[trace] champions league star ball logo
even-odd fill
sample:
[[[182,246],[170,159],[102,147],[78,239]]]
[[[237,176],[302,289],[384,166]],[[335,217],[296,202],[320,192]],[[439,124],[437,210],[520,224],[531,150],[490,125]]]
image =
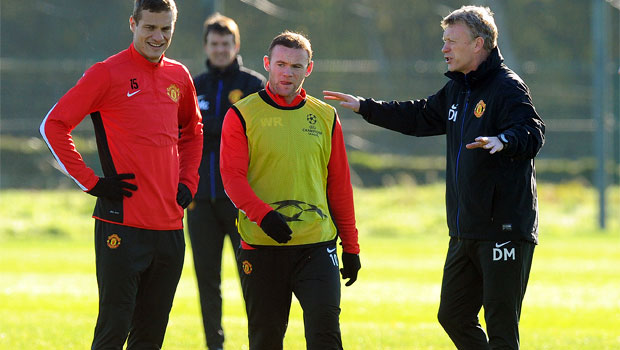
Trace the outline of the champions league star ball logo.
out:
[[[317,118],[316,116],[312,114],[308,114],[307,117],[306,117],[309,124],[312,125],[316,124],[317,120]]]
[[[316,126],[318,119],[316,115],[309,113],[311,114],[307,114],[306,119],[309,125],[306,127],[302,128],[302,132],[303,132],[311,136],[320,137],[324,133],[319,129],[321,128]]]
[[[313,213],[318,216],[322,219],[326,219],[327,215],[323,213],[321,209],[316,206],[315,205],[296,200],[286,200],[282,201],[270,203],[275,206],[274,210],[278,212],[284,216],[287,222],[298,221],[305,221],[301,218],[304,213]]]

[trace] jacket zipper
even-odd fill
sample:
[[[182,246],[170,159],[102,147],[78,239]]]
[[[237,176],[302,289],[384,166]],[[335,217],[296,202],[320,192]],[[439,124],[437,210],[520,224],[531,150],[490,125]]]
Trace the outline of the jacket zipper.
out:
[[[460,157],[463,145],[463,138],[464,122],[468,105],[470,90],[468,86],[466,88],[466,95],[464,101],[464,106],[461,112],[461,125],[459,143],[459,147],[455,169],[455,180],[456,192],[457,212],[456,223],[457,233],[457,237],[460,241],[461,236],[460,227],[460,214],[459,195],[458,176],[460,160]]]
[[[215,166],[216,166],[215,161],[215,152],[211,150],[210,155],[210,176],[211,202],[215,201],[216,197],[215,174],[216,171]],[[218,86],[216,96],[215,114],[218,119],[220,115],[221,101],[221,97],[223,89],[223,79],[218,80]]]

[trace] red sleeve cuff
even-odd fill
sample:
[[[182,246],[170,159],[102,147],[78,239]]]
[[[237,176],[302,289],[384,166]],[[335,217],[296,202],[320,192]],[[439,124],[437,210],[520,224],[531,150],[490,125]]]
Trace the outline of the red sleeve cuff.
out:
[[[342,240],[343,250],[348,253],[358,254],[360,250],[358,242],[358,231],[356,227],[352,186],[350,180],[350,173],[341,125],[337,115],[336,118],[332,140],[332,149],[330,159],[328,165],[328,178],[327,189],[330,207],[331,212],[341,240]]]

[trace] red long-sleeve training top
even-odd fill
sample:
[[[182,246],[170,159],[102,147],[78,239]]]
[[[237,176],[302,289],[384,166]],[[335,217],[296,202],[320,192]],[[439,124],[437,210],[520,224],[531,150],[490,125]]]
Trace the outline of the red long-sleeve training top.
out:
[[[72,178],[83,191],[93,189],[99,178],[92,169],[86,165],[73,142],[71,132],[89,113],[93,121],[101,164],[105,177],[126,172],[135,174],[135,180],[126,180],[137,185],[138,190],[118,204],[99,197],[93,217],[100,220],[146,229],[171,230],[182,228],[183,209],[176,203],[177,186],[179,182],[184,183],[193,194],[197,191],[198,171],[202,150],[202,125],[192,78],[187,69],[180,63],[163,57],[158,63],[152,63],[139,54],[131,44],[129,48],[89,68],[75,86],[67,92],[49,112],[41,124],[40,131],[63,172]]]

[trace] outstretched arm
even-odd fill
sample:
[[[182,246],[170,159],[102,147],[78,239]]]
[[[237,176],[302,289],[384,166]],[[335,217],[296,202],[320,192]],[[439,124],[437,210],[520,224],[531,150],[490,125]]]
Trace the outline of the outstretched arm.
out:
[[[390,101],[392,102],[376,101],[370,98],[359,97],[339,92],[324,90],[323,92],[325,100],[339,101],[341,106],[351,110],[359,114],[368,122],[372,124],[408,135],[419,136],[427,136],[444,134],[446,125],[445,115],[440,112],[443,105],[441,101],[443,95],[431,96],[428,100]]]

